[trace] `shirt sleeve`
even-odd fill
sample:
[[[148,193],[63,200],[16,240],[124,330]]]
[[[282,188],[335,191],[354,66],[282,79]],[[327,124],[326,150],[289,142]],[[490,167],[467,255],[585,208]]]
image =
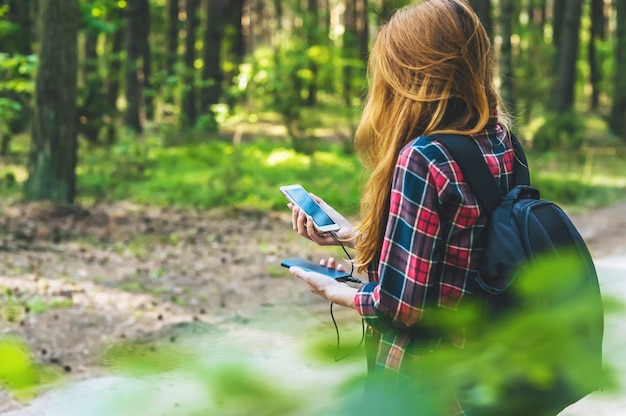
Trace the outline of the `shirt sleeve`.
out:
[[[440,243],[440,218],[438,210],[439,202],[438,189],[445,185],[446,179],[438,173],[436,168],[416,147],[409,146],[402,150],[397,160],[391,189],[389,215],[378,268],[379,281],[369,283],[360,288],[355,298],[356,308],[369,325],[381,332],[386,332],[399,328],[408,328],[420,323],[427,305],[437,305],[439,285],[435,281],[439,265],[436,257]]]

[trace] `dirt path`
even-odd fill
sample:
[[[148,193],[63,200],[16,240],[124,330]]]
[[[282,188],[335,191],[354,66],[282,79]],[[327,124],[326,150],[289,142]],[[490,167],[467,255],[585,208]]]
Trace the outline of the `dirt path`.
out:
[[[227,327],[236,332],[239,328],[254,339],[256,320],[262,315],[322,316],[327,324],[327,305],[320,302],[278,265],[281,258],[295,256],[318,258],[327,254],[342,257],[337,248],[319,249],[291,232],[288,212],[261,214],[254,212],[199,212],[139,207],[131,205],[100,206],[89,211],[36,204],[4,207],[0,219],[0,335],[13,334],[25,340],[38,361],[56,366],[74,379],[89,378],[101,373],[101,355],[109,345],[130,340],[143,340],[175,336],[176,329],[195,322],[211,327]],[[626,201],[607,208],[573,217],[596,258],[626,256]],[[0,392],[0,412],[20,408],[19,404]]]

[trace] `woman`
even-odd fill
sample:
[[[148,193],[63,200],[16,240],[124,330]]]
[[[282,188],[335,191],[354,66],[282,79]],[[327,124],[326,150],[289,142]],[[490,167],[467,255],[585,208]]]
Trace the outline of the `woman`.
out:
[[[427,0],[399,10],[379,31],[368,62],[369,91],[355,139],[355,148],[370,175],[361,198],[361,224],[354,227],[320,199],[321,204],[342,227],[337,234],[346,244],[357,250],[356,265],[359,272],[368,271],[369,282],[358,288],[339,283],[322,275],[292,268],[292,273],[306,282],[313,292],[333,302],[356,310],[365,320],[373,336],[367,341],[376,343],[375,368],[419,379],[414,364],[423,351],[435,349],[442,343],[464,346],[463,328],[448,337],[433,336],[430,323],[443,311],[456,311],[471,295],[471,286],[485,242],[484,234],[487,218],[467,184],[458,165],[435,137],[440,133],[470,136],[478,143],[493,175],[503,192],[508,191],[513,181],[514,152],[508,130],[508,121],[492,78],[494,68],[489,39],[478,18],[464,0]],[[311,221],[296,206],[291,206],[294,230],[321,245],[337,244],[331,235],[317,235]],[[329,259],[328,266],[339,267],[333,259]],[[463,414],[459,404],[457,414]]]

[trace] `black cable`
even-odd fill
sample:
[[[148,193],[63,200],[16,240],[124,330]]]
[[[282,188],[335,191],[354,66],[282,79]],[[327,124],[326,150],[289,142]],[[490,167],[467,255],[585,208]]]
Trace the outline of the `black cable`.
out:
[[[333,307],[334,303],[332,301],[330,304],[330,315],[335,328],[336,334],[336,343],[335,356],[334,358],[335,362],[339,361],[346,358],[356,351],[363,343],[365,336],[365,320],[363,319],[361,320],[362,328],[362,334],[361,339],[356,347],[351,351],[344,355],[340,357],[338,356],[339,352],[340,344],[340,336],[338,326],[333,313]],[[343,243],[334,231],[329,232],[337,241],[350,261],[351,267],[350,276],[345,280],[355,283],[361,284],[363,283],[360,279],[353,277],[354,269],[354,262],[352,258],[345,247]]]
[[[336,334],[336,347],[335,352],[334,361],[337,362],[344,359],[348,357],[358,350],[363,343],[365,336],[365,320],[363,319],[361,320],[362,328],[362,335],[360,340],[356,347],[351,351],[340,357],[339,356],[340,340],[340,336],[339,331],[333,312],[333,307],[334,303],[332,301],[330,304],[330,314],[335,328]]]
[[[334,231],[330,231],[330,233],[336,240],[337,241],[349,260],[351,265],[350,278],[349,280],[355,283],[361,283],[363,282],[358,279],[353,277],[354,271],[354,262],[351,257],[340,238],[338,236]]]

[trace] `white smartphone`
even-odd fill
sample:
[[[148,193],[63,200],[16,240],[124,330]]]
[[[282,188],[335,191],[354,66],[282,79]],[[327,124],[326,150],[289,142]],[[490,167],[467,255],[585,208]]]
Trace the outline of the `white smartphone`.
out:
[[[301,185],[297,184],[281,186],[279,189],[287,199],[296,205],[308,215],[312,217],[315,228],[322,233],[339,230],[340,226],[333,221],[321,207]]]

